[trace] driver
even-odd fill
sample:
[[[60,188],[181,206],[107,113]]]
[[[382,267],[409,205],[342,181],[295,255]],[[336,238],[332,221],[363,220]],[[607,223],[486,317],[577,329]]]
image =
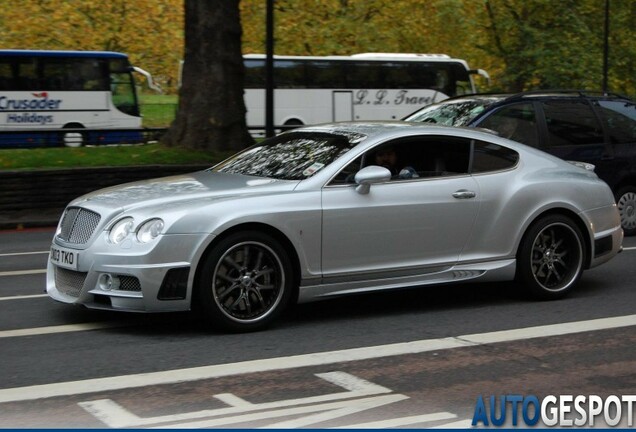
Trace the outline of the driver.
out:
[[[387,168],[391,172],[392,178],[404,179],[415,178],[419,177],[419,176],[414,168],[410,166],[404,166],[401,170],[399,167],[397,154],[393,146],[387,146],[378,150],[375,154],[375,164]]]

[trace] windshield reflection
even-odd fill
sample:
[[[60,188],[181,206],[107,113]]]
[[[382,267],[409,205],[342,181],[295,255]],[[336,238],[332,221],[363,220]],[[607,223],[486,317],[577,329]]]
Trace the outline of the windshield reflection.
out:
[[[437,104],[428,106],[424,108],[405,119],[406,121],[419,122],[425,122],[450,126],[466,126],[470,124],[474,118],[486,109],[490,105],[498,101],[500,99],[486,98],[464,99],[450,102],[444,102]]]
[[[314,132],[296,132],[292,131],[264,141],[255,145],[214,167],[212,171],[288,180],[301,180],[310,177],[348,151],[365,137],[359,135],[355,136]]]

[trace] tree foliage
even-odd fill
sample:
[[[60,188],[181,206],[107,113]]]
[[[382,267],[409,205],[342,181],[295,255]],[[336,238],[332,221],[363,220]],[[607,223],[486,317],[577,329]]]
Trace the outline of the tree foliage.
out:
[[[275,0],[275,52],[279,54],[318,55],[381,52],[445,53],[468,61],[471,66],[488,70],[493,78],[492,89],[512,91],[551,87],[600,89],[602,84],[604,0],[425,0],[308,0],[300,3],[296,0]],[[184,54],[184,27],[183,0],[112,0],[105,2],[94,0],[17,0],[0,10],[0,39],[4,48],[79,49],[117,50],[129,53],[134,63],[150,71],[168,92],[176,92],[178,65]],[[610,0],[610,90],[636,96],[635,72],[636,68],[636,2],[625,0]],[[265,53],[265,0],[242,0],[240,4],[244,53]]]
[[[179,62],[183,57],[184,26],[183,21],[183,0],[110,0],[105,2],[93,0],[17,0],[13,2],[6,2],[0,10],[0,40],[4,49],[51,49],[120,51],[129,54],[133,63],[151,72],[162,86],[171,91],[175,89]]]
[[[578,88],[601,89],[603,78],[604,15],[606,2],[601,0],[335,0],[275,0],[275,53],[297,55],[342,55],[364,52],[444,53],[467,60],[471,67],[487,69],[493,81],[489,87],[482,84],[481,90],[517,91],[544,88]],[[95,0],[17,0],[0,9],[0,37],[2,48],[112,50],[129,53],[133,63],[148,70],[168,92],[176,94],[179,64],[184,57],[184,0],[111,0],[107,2]],[[610,23],[609,90],[636,97],[636,43],[636,2],[625,0],[610,0]],[[240,11],[243,53],[265,53],[265,0],[200,0]],[[217,90],[226,89],[222,81],[228,79],[228,70],[241,74],[237,64],[222,70],[218,60],[230,46],[221,44],[218,52],[206,50],[211,65],[201,68],[197,79],[214,81]],[[205,124],[228,124],[216,115],[208,118]],[[213,39],[222,26],[216,28],[208,27],[208,37]],[[230,105],[233,114],[240,112],[240,107]],[[217,103],[229,103],[224,95]],[[235,37],[240,38],[240,32],[234,31]],[[203,37],[199,43],[208,44]],[[208,82],[202,88],[211,88]]]

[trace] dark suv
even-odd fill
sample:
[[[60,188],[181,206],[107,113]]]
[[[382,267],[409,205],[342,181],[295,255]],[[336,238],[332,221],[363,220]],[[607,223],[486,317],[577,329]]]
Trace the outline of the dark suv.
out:
[[[526,92],[517,94],[482,94],[468,95],[447,99],[439,103],[427,106],[407,116],[403,120],[458,126],[480,127],[492,130],[507,138],[538,148],[564,159],[594,164],[597,175],[611,186],[618,206],[625,235],[636,235],[636,102],[620,95],[568,90]]]

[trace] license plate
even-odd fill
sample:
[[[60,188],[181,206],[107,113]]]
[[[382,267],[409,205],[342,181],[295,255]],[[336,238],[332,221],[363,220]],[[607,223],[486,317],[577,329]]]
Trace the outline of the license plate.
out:
[[[63,267],[68,269],[77,270],[78,267],[79,253],[76,251],[58,247],[53,245],[50,252],[50,259],[52,263],[60,267]]]

